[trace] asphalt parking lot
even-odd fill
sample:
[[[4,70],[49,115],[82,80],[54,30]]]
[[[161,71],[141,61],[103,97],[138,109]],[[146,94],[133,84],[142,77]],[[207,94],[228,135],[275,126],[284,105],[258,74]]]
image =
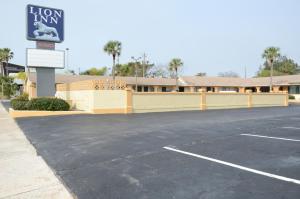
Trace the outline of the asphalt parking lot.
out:
[[[287,108],[265,108],[229,110],[218,110],[202,112],[179,112],[124,115],[83,115],[29,118],[17,119],[19,125],[36,148],[38,152],[54,170],[77,197],[81,199],[95,198],[116,199],[120,198],[131,199],[136,198],[147,199],[158,198],[167,199],[171,198],[186,199],[221,199],[249,199],[300,199],[300,106],[292,106]]]

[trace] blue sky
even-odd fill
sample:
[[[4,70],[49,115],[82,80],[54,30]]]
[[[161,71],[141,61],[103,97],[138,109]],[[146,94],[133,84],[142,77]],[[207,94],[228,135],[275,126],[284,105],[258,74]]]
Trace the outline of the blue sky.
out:
[[[27,4],[33,4],[63,9],[65,13],[65,42],[56,45],[57,49],[70,48],[69,66],[77,72],[79,67],[83,70],[92,67],[111,66],[112,59],[103,52],[103,46],[109,40],[120,40],[124,46],[120,62],[129,62],[131,56],[140,56],[143,52],[147,53],[151,62],[160,65],[166,65],[172,57],[180,57],[184,62],[183,75],[193,75],[199,72],[205,72],[210,76],[216,76],[219,72],[234,71],[243,76],[245,67],[247,67],[248,76],[253,76],[263,62],[261,55],[264,49],[269,46],[279,46],[283,55],[287,55],[300,63],[300,0],[179,0],[86,0],[82,1],[68,0],[0,0],[1,7],[0,18],[1,27],[0,34],[0,48],[9,46],[15,53],[15,57],[11,62],[25,65],[25,48],[35,46],[34,42],[26,40],[26,33],[25,8]]]

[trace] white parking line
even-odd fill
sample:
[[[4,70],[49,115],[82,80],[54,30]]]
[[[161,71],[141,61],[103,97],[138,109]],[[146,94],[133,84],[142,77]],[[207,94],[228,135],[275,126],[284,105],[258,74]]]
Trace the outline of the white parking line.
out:
[[[289,119],[296,120],[300,120],[300,118],[296,117],[293,117]]]
[[[300,140],[292,139],[285,138],[279,137],[272,137],[260,135],[252,134],[239,134],[241,135],[248,136],[257,137],[264,138],[275,139],[289,141],[300,142]]]
[[[187,155],[202,159],[203,159],[221,164],[235,168],[243,170],[257,174],[284,181],[289,182],[295,183],[300,185],[300,180],[289,178],[265,172],[249,168],[239,165],[212,158],[209,157],[196,154],[180,150],[169,147],[163,147],[164,149],[176,152]]]
[[[300,130],[300,127],[282,127],[280,128],[287,129],[293,129]]]
[[[280,119],[272,118],[267,120],[276,121],[282,121],[284,119]]]

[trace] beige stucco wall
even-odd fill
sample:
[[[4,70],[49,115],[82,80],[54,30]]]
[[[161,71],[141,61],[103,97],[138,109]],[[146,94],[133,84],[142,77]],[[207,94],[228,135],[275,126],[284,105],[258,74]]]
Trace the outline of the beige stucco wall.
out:
[[[199,93],[133,93],[132,96],[132,105],[133,111],[134,113],[153,112],[178,111],[189,110],[200,110],[201,98],[201,94]]]
[[[96,90],[98,91],[94,91],[94,109],[125,109],[126,107],[126,91],[124,90]]]
[[[84,90],[79,91],[57,91],[55,96],[62,99],[70,101],[71,99],[71,107],[77,110],[91,111],[93,110],[94,102],[94,92],[96,91],[90,90]]]
[[[80,90],[78,91],[57,91],[56,93],[56,97],[71,101],[72,106],[74,109],[81,110],[98,113],[124,113],[127,107],[126,91],[124,90]]]
[[[56,96],[57,97],[70,101],[73,107],[78,110],[88,111],[94,113],[133,113],[156,112],[179,111],[194,110],[217,109],[246,108],[254,107],[277,106],[286,106],[288,102],[287,94],[283,93],[228,93],[208,93],[192,92],[188,93],[164,92],[147,92],[143,93],[137,92],[133,92],[130,90],[80,90],[78,91],[57,91]]]
[[[30,80],[26,80],[24,86],[24,92],[28,93],[30,99],[35,98],[36,96],[36,84],[31,82]]]
[[[288,95],[283,93],[281,94],[274,94],[270,93],[258,94],[253,93],[252,96],[252,106],[254,107],[258,107],[275,106],[283,106],[285,105],[285,101],[287,96]]]
[[[207,93],[206,96],[206,109],[222,109],[241,108],[247,108],[248,106],[248,95],[243,93]]]

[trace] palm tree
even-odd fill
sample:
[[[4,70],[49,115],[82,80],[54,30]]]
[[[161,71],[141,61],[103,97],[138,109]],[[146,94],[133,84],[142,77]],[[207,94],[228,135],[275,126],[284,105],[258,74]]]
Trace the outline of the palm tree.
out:
[[[267,63],[270,67],[270,92],[272,92],[273,88],[273,64],[275,60],[279,57],[280,57],[280,48],[276,47],[270,47],[265,49],[263,55],[262,53],[262,58],[266,59],[267,61]]]
[[[3,53],[3,49],[0,49],[0,74],[2,77],[4,73],[3,72],[3,63],[2,63],[4,60]]]
[[[119,60],[121,53],[121,48],[117,55],[117,64],[119,64]]]
[[[4,49],[0,49],[0,53],[1,69],[1,74],[3,77],[4,73],[4,68],[2,62],[5,61],[6,61],[6,68],[8,65],[9,60],[13,58],[14,57],[14,53],[8,48],[2,48]]]
[[[112,69],[113,81],[115,81],[115,61],[117,56],[119,57],[121,54],[121,46],[122,46],[121,42],[117,41],[110,41],[104,46],[103,50],[109,55],[112,55],[113,59],[113,65]]]
[[[176,91],[178,91],[178,69],[183,66],[183,63],[181,59],[179,58],[174,58],[170,61],[169,65],[169,69],[172,71],[175,71],[176,83]]]

